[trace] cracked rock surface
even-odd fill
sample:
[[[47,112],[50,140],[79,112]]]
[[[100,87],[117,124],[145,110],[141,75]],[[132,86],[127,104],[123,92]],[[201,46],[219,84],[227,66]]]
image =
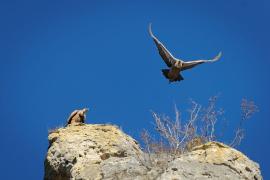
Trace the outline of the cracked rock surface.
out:
[[[68,180],[66,179],[95,180],[103,179],[110,180],[118,179],[131,180],[149,180],[153,179],[166,180],[191,180],[196,179],[201,180],[205,179],[230,180],[244,179],[249,180],[262,180],[258,164],[252,161],[240,152],[221,143],[215,142],[210,142],[200,146],[195,147],[191,152],[182,155],[167,163],[161,165],[151,166],[150,168],[146,166],[146,156],[141,150],[137,142],[131,137],[122,132],[120,129],[112,125],[88,125],[70,126],[56,130],[49,134],[49,146],[45,162],[45,172],[44,179],[49,180]]]

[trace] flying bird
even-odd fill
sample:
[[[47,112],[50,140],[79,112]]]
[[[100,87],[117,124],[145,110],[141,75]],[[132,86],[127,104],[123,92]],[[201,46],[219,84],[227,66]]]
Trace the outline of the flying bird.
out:
[[[181,71],[182,71],[193,68],[194,67],[198,65],[203,63],[214,62],[220,59],[220,58],[222,54],[221,52],[215,57],[212,59],[206,60],[202,60],[184,61],[185,60],[175,58],[166,48],[154,35],[152,32],[151,27],[151,22],[149,25],[149,32],[155,43],[158,49],[160,55],[166,64],[169,68],[170,69],[162,69],[162,72],[165,77],[170,81],[168,82],[175,82],[179,81],[184,80],[183,76],[181,75]]]
[[[86,108],[79,110],[75,110],[72,112],[67,120],[67,125],[70,124],[80,124],[84,123],[86,118],[86,113],[90,110],[87,108]]]

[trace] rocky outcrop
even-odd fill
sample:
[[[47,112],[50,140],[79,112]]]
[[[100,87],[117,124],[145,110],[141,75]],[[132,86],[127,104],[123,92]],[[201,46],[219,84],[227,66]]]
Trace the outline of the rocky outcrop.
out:
[[[122,179],[131,180],[135,179],[139,180],[158,179],[162,180],[173,179],[189,180],[192,179],[251,179],[258,180],[262,179],[258,164],[250,160],[240,152],[221,143],[215,142],[211,142],[194,148],[191,152],[184,154],[179,157],[172,159],[162,156],[163,161],[157,162],[161,157],[156,157],[147,155],[142,152],[137,142],[132,138],[124,133],[118,128],[112,125],[82,125],[78,126],[69,126],[65,128],[61,128],[49,134],[49,147],[45,162],[45,172],[44,179],[51,180],[82,179],[80,180],[105,179]],[[149,161],[156,161],[155,163],[149,162],[153,165],[148,167]]]
[[[221,143],[215,142],[210,142],[203,145],[195,147],[191,152],[185,154],[168,164],[167,170],[161,175],[161,179],[175,179],[213,179],[236,180],[240,179],[251,180],[257,180],[262,179],[259,168],[258,164],[248,159],[245,155],[238,151],[228,146]]]

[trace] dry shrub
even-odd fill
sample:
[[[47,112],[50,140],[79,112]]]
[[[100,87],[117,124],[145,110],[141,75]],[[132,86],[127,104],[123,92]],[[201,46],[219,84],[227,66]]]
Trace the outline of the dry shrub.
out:
[[[144,151],[146,152],[146,156],[144,162],[147,167],[152,167],[157,165],[161,158],[167,157],[161,162],[167,162],[175,158],[181,154],[192,150],[196,146],[203,144],[207,142],[216,140],[217,137],[215,129],[216,123],[220,120],[224,119],[224,109],[216,107],[218,96],[214,96],[209,98],[207,107],[205,107],[190,99],[191,107],[188,111],[188,118],[184,120],[181,119],[181,113],[175,105],[175,115],[174,119],[164,115],[160,115],[155,112],[152,112],[154,120],[155,129],[157,133],[158,139],[153,138],[147,130],[142,130],[141,137],[144,144]],[[254,103],[253,101],[248,101],[247,99],[243,99],[241,105],[241,116],[240,120],[239,125],[236,131],[235,136],[230,144],[233,147],[239,145],[244,136],[243,124],[246,120],[251,118],[254,113],[258,111],[258,107]]]
[[[243,139],[245,135],[245,131],[243,127],[243,123],[252,117],[253,114],[259,111],[257,105],[255,105],[254,101],[249,101],[246,99],[242,99],[241,106],[241,118],[237,129],[236,129],[234,138],[230,144],[231,147],[235,147],[240,145],[242,140]]]

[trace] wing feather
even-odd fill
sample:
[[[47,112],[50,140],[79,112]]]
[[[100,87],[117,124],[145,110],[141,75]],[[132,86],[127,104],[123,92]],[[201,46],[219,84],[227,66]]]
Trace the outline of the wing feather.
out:
[[[220,51],[219,54],[215,57],[213,59],[207,60],[197,60],[185,62],[183,62],[182,66],[181,71],[185,70],[190,69],[198,65],[203,63],[214,62],[220,59],[220,58],[222,54]]]
[[[71,119],[77,114],[79,110],[74,110],[70,115],[68,119],[67,120],[67,124],[70,124]]]
[[[173,56],[166,48],[153,34],[151,28],[151,22],[149,25],[149,33],[153,39],[158,49],[160,55],[168,67],[172,67],[170,66],[174,65],[177,60]]]

